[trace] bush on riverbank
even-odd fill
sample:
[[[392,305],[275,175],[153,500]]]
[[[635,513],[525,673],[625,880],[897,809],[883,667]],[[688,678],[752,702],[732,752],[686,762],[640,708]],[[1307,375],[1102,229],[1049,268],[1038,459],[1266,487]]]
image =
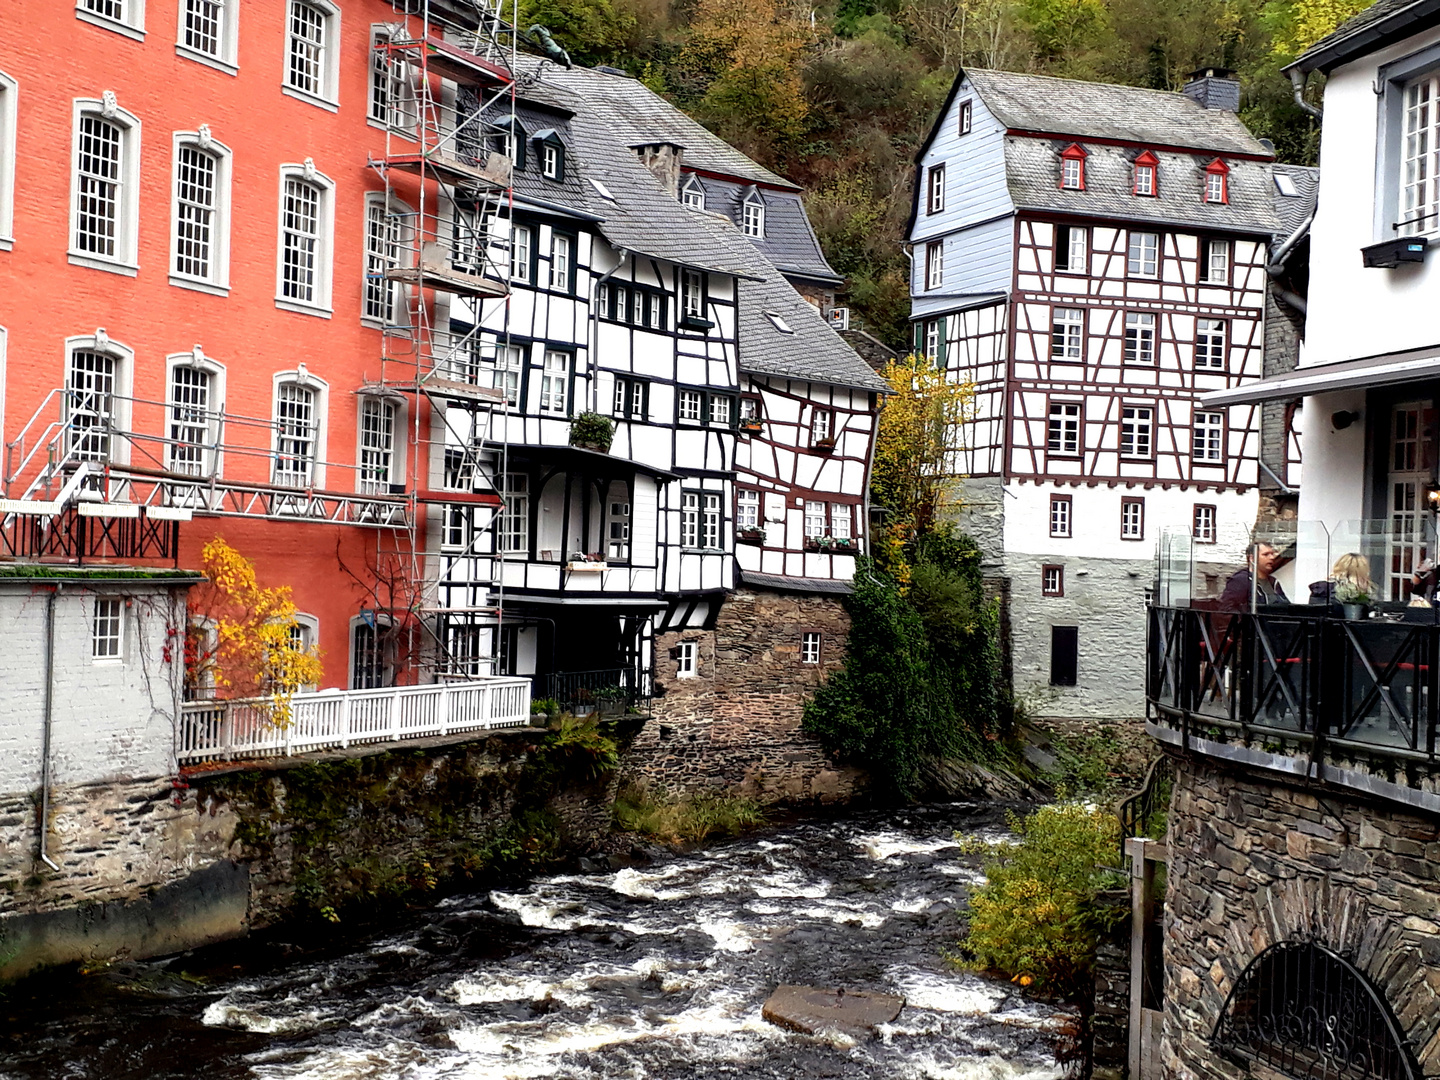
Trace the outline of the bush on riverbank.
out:
[[[979,548],[967,537],[932,532],[918,541],[905,569],[908,582],[865,559],[858,560],[853,593],[845,602],[852,619],[843,669],[830,677],[805,706],[803,725],[832,751],[868,770],[877,786],[909,799],[920,793],[922,768],[927,761],[946,758],[991,762],[999,756],[1002,731],[999,688],[998,605],[984,597]]]
[[[676,798],[657,796],[644,786],[632,785],[619,792],[614,805],[614,817],[618,828],[643,834],[665,843],[700,842],[716,837],[737,835],[765,824],[765,816],[759,804],[752,799],[725,793],[699,793]]]
[[[966,841],[965,853],[986,855],[986,883],[971,894],[969,927],[960,944],[959,962],[977,970],[998,972],[1025,986],[1035,985],[1064,998],[1076,997],[1092,969],[1098,935],[1114,917],[1095,902],[1100,892],[1124,882],[1120,874],[1100,869],[1117,861],[1118,823],[1111,813],[1075,800],[1047,806],[1022,818],[1010,814],[1009,825],[1019,837],[1018,843]]]

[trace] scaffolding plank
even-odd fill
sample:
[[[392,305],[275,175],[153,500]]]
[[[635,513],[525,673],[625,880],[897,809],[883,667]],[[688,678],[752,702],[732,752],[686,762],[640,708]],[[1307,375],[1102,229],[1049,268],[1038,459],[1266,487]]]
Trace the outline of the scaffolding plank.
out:
[[[464,49],[453,43],[433,38],[393,41],[389,45],[390,50],[404,53],[421,54],[428,71],[458,83],[496,88],[508,86],[514,78],[506,67]],[[417,54],[412,62],[419,66],[422,58]]]
[[[433,148],[427,153],[417,152],[387,155],[383,160],[384,167],[412,173],[427,173],[444,182],[474,189],[507,189],[511,186],[513,165],[511,159],[501,153],[490,153],[483,164],[473,163],[443,149]]]

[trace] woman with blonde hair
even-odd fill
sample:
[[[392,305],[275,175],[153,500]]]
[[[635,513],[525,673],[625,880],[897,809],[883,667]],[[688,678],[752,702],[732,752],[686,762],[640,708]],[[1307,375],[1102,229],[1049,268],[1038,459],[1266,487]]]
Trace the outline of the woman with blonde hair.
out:
[[[1337,593],[1340,586],[1348,586],[1370,598],[1374,587],[1370,573],[1369,560],[1359,553],[1351,552],[1342,555],[1335,560],[1329,579],[1310,584],[1310,603],[1316,604],[1342,603]]]

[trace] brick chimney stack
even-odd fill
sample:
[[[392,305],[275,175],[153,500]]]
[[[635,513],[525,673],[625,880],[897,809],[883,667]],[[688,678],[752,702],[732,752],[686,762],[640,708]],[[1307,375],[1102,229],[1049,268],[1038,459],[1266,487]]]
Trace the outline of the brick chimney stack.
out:
[[[1182,92],[1188,97],[1207,109],[1217,109],[1238,113],[1240,102],[1240,87],[1233,70],[1221,67],[1205,67],[1192,72]]]

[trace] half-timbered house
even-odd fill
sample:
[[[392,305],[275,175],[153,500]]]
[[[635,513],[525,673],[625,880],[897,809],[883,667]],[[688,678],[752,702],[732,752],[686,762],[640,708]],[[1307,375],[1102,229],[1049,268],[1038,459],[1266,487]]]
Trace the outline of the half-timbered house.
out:
[[[1185,530],[1220,558],[1233,558],[1256,517],[1261,417],[1256,407],[1200,408],[1196,395],[1261,377],[1269,242],[1276,231],[1271,153],[1248,133],[1235,114],[1239,87],[1218,69],[1198,73],[1184,94],[979,70],[961,72],[919,156],[910,231],[915,348],[975,387],[974,413],[957,434],[968,527],[986,549],[991,572],[1009,578],[1014,691],[1041,715],[1139,716],[1143,713],[1141,624],[1133,616],[1147,602],[1156,540],[1166,530]]]

